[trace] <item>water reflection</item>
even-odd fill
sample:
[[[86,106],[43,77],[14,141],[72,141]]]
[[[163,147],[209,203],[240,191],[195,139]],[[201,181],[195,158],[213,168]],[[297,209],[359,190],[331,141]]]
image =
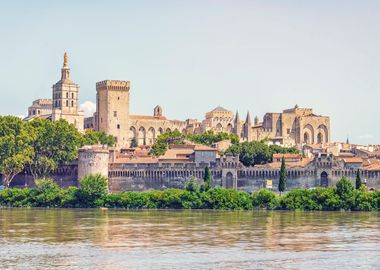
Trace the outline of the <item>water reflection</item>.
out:
[[[98,210],[38,209],[0,209],[0,256],[2,260],[2,269],[32,269],[44,268],[63,269],[119,269],[123,267],[140,269],[149,268],[159,269],[176,268],[228,269],[236,267],[243,268],[253,268],[258,267],[284,269],[318,269],[325,263],[338,268],[354,260],[350,253],[355,251],[355,258],[365,258],[361,265],[377,263],[377,255],[380,251],[379,213],[312,212],[232,211],[131,211],[112,210],[103,212]],[[349,263],[350,269],[355,269],[355,262]],[[343,259],[337,261],[336,255]]]

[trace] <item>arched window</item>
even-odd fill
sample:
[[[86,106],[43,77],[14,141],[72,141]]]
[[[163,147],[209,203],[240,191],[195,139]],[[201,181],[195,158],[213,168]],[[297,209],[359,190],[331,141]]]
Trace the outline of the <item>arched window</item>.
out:
[[[69,106],[68,101],[67,99],[66,101],[66,107],[68,107]]]
[[[72,99],[74,99],[74,93],[72,93]]]
[[[69,95],[67,91],[66,93],[66,98],[68,98],[68,94]]]
[[[74,101],[72,99],[71,103],[71,107],[74,107]]]

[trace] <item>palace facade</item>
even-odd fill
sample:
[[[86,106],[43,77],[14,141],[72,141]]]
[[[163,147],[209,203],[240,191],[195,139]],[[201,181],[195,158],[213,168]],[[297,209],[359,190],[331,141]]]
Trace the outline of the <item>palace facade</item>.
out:
[[[168,119],[164,116],[162,107],[158,105],[154,108],[152,115],[136,115],[129,113],[131,85],[130,81],[114,80],[105,80],[96,83],[96,111],[92,117],[84,118],[83,112],[78,110],[79,85],[71,80],[67,54],[65,52],[61,75],[61,79],[52,86],[52,99],[37,99],[28,109],[28,115],[24,120],[30,120],[36,117],[43,117],[53,120],[65,119],[79,130],[90,129],[101,131],[114,136],[117,149],[130,147],[132,141],[136,141],[138,145],[151,145],[158,136],[166,132],[177,130],[183,133],[201,133],[206,131],[223,132],[237,134],[242,141],[251,141],[269,138],[274,143],[286,146],[300,146],[304,144],[329,144],[331,140],[330,121],[329,117],[314,114],[312,109],[296,107],[277,113],[266,113],[261,122],[256,115],[252,123],[249,111],[244,119],[240,119],[239,112],[234,113],[220,106],[205,114],[205,119],[201,121],[195,119],[179,120]]]

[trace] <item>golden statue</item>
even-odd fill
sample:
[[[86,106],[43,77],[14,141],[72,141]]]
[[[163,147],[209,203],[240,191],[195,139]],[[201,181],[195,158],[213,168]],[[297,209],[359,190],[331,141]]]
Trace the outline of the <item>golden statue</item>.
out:
[[[68,59],[67,52],[65,52],[64,55],[64,62],[63,63],[64,67],[67,67],[68,65]]]

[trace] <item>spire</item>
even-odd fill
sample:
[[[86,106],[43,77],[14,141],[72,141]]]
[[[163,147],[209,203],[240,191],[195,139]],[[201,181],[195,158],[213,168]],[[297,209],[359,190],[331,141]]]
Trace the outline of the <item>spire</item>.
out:
[[[255,127],[256,126],[259,124],[259,120],[258,116],[255,116],[254,123]]]
[[[236,111],[234,122],[237,123],[241,122],[240,121],[238,111]]]
[[[247,123],[250,127],[251,125],[251,119],[249,111],[248,110],[246,119],[245,123]]]
[[[61,80],[69,79],[69,74],[70,70],[68,66],[68,56],[66,52],[64,54],[63,61],[64,59],[63,64],[63,66],[61,70]]]
[[[63,67],[66,68],[64,67],[68,67],[68,56],[66,51],[64,54],[64,55]]]

